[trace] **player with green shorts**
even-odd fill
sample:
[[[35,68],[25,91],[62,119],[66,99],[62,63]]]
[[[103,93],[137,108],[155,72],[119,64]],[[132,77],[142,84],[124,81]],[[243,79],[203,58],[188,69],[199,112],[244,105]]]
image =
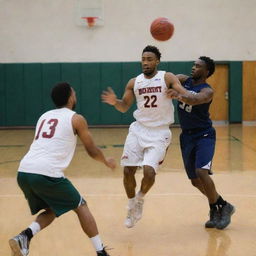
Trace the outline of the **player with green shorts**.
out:
[[[103,163],[110,168],[115,168],[115,163],[114,159],[105,157],[101,150],[96,146],[90,133],[88,127],[86,120],[82,116],[77,114],[73,110],[76,104],[76,94],[72,87],[66,82],[56,84],[52,90],[51,96],[53,101],[57,108],[46,112],[39,119],[36,126],[35,136],[28,152],[21,161],[18,170],[17,181],[27,200],[32,214],[36,214],[40,211],[43,210],[29,226],[19,234],[8,241],[14,256],[27,256],[29,252],[29,245],[32,238],[38,232],[52,223],[54,219],[71,210],[74,210],[78,217],[83,230],[90,239],[97,253],[97,256],[109,256],[104,247],[98,232],[96,223],[85,201],[74,186],[64,175],[64,171],[70,163],[73,157],[77,141],[77,134],[89,155],[94,159]]]

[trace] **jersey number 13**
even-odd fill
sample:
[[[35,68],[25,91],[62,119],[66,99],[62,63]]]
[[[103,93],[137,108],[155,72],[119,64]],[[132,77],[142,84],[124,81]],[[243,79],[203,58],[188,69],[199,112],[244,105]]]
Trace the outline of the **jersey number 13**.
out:
[[[45,124],[48,124],[48,130],[43,132],[42,133],[42,137],[44,138],[48,138],[48,139],[53,137],[54,136],[56,127],[58,123],[58,119],[51,119]],[[45,123],[46,119],[42,120],[42,121],[40,125],[37,133],[35,139],[36,141],[39,138],[41,131]]]

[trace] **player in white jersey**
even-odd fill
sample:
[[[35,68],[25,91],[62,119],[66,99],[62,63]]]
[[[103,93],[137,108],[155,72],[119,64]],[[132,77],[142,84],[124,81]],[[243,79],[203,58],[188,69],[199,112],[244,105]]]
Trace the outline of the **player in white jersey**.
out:
[[[115,161],[111,158],[106,158],[101,150],[96,146],[88,129],[87,123],[83,116],[76,114],[73,110],[76,104],[76,94],[72,87],[67,83],[58,83],[52,90],[51,97],[57,108],[57,109],[49,111],[42,115],[37,122],[34,140],[28,152],[21,161],[18,171],[17,181],[27,200],[32,214],[37,214],[40,210],[45,210],[38,215],[33,223],[18,235],[9,240],[9,243],[14,256],[26,256],[29,252],[29,245],[32,238],[35,234],[52,223],[54,219],[71,210],[74,210],[78,217],[82,228],[86,235],[90,238],[98,256],[109,256],[105,250],[98,233],[97,225],[85,201],[76,189],[68,179],[64,177],[64,171],[69,164],[73,156],[76,145],[76,137],[78,135],[89,155],[94,159],[103,163],[110,168],[115,168]]]
[[[157,67],[160,62],[161,54],[157,48],[153,46],[148,46],[143,49],[142,56],[142,67],[143,73],[136,77],[131,79],[126,86],[124,94],[121,100],[117,98],[113,90],[110,88],[102,93],[102,101],[114,106],[119,112],[126,112],[130,107],[136,98],[137,109],[134,113],[135,121],[130,125],[129,132],[125,142],[124,149],[121,160],[121,165],[124,166],[124,176],[123,181],[128,199],[128,213],[124,224],[129,228],[133,227],[136,222],[141,218],[145,194],[147,193],[154,183],[156,174],[159,164],[163,162],[166,152],[171,140],[171,134],[169,126],[174,120],[174,110],[172,100],[167,98],[166,92],[168,88],[172,88],[189,99],[189,93],[181,85],[176,76],[171,73],[163,71],[158,71]],[[143,167],[143,178],[141,182],[140,190],[136,193],[136,183],[135,174],[138,167]]]

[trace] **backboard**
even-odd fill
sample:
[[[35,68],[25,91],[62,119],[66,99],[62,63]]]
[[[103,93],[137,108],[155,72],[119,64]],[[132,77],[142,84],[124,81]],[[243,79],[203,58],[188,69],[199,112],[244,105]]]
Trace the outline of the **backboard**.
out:
[[[77,25],[80,26],[86,26],[90,28],[104,25],[103,1],[104,0],[76,0],[75,13],[75,20]]]

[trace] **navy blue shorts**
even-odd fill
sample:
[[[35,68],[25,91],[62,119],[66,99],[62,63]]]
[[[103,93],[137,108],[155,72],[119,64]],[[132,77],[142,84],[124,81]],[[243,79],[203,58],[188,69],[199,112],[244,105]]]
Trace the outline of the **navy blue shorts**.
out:
[[[197,131],[190,131],[186,132],[186,131],[182,132],[180,136],[180,144],[184,165],[189,179],[193,179],[197,178],[196,171],[197,168],[208,170],[209,174],[212,174],[211,170],[212,160],[214,155],[216,140],[216,132],[213,127],[205,130]]]

